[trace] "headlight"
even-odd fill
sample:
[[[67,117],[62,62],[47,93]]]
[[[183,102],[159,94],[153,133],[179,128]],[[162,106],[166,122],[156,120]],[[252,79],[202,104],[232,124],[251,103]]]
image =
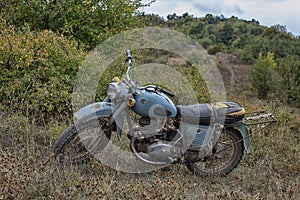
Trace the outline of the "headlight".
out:
[[[116,84],[118,83],[110,83],[107,88],[107,95],[110,100],[113,100],[118,97],[120,93],[120,89],[118,85]]]

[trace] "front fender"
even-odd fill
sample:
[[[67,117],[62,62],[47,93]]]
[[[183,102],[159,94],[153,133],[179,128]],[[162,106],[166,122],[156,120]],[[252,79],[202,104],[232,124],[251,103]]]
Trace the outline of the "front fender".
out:
[[[86,122],[99,117],[109,117],[113,114],[116,109],[115,105],[111,103],[107,102],[98,102],[86,106],[82,108],[76,112],[74,114],[77,121]]]
[[[113,116],[112,119],[111,124],[116,123],[117,125],[117,132],[120,136],[121,134],[124,123],[123,116],[122,118],[121,112],[122,112],[124,108],[117,108],[114,104],[104,101],[106,102],[99,102],[88,105],[82,108],[78,111],[74,113],[76,121],[85,122],[102,117],[109,117]]]

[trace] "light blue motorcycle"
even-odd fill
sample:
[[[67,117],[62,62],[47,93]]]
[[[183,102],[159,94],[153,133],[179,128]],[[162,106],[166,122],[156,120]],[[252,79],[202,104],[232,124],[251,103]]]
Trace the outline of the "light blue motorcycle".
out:
[[[132,64],[132,57],[128,49],[127,54],[128,67],[125,79],[114,78],[107,88],[107,97],[103,102],[99,102],[86,106],[75,113],[77,122],[65,130],[56,141],[54,148],[54,153],[57,163],[77,163],[87,161],[92,155],[99,154],[110,141],[112,133],[116,133],[118,139],[128,139],[131,151],[137,159],[151,165],[162,166],[174,163],[184,163],[190,171],[198,175],[225,175],[232,171],[239,163],[244,153],[250,153],[250,136],[259,130],[251,131],[249,126],[266,123],[270,124],[276,121],[272,114],[264,112],[251,113],[253,116],[245,117],[248,113],[236,102],[224,102],[190,105],[186,106],[180,105],[175,106],[172,100],[173,94],[162,87],[151,85],[140,87],[137,83],[130,79],[130,71]],[[127,138],[121,138],[121,133],[127,128]]]

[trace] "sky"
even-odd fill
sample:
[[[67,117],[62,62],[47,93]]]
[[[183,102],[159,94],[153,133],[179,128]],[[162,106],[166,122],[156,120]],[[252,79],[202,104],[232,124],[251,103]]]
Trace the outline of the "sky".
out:
[[[147,7],[142,10],[146,13],[153,13],[165,17],[169,14],[177,13],[175,14],[180,15],[187,12],[195,17],[204,17],[208,13],[219,16],[223,15],[227,18],[234,16],[240,19],[250,20],[254,19],[259,21],[261,25],[267,26],[269,27],[276,24],[285,25],[287,29],[287,32],[291,32],[294,36],[300,36],[300,8],[300,4],[299,0],[157,0],[149,6],[151,7]],[[151,2],[151,0],[142,0],[144,4]]]

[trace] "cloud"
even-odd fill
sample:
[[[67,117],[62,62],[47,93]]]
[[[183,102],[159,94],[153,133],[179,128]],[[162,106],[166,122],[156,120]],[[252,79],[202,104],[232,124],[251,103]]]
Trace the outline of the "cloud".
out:
[[[193,15],[198,17],[203,16],[208,13],[216,15],[223,15],[226,17],[234,16],[245,19],[249,20],[253,19],[257,19],[261,24],[270,26],[276,24],[282,24],[287,26],[288,31],[290,31],[296,35],[300,35],[300,26],[298,22],[300,18],[299,5],[299,0],[267,0],[263,1],[259,0],[171,0],[158,0],[149,7],[143,10],[148,13],[153,13],[153,12],[165,17],[169,14],[176,13],[178,16],[186,12]],[[148,2],[151,0],[143,0],[143,2]]]
[[[223,0],[213,0],[203,1],[196,0],[198,1],[193,1],[193,6],[201,12],[206,13],[225,14],[243,14],[244,12],[239,5],[240,4],[235,3],[231,4],[227,3]]]

